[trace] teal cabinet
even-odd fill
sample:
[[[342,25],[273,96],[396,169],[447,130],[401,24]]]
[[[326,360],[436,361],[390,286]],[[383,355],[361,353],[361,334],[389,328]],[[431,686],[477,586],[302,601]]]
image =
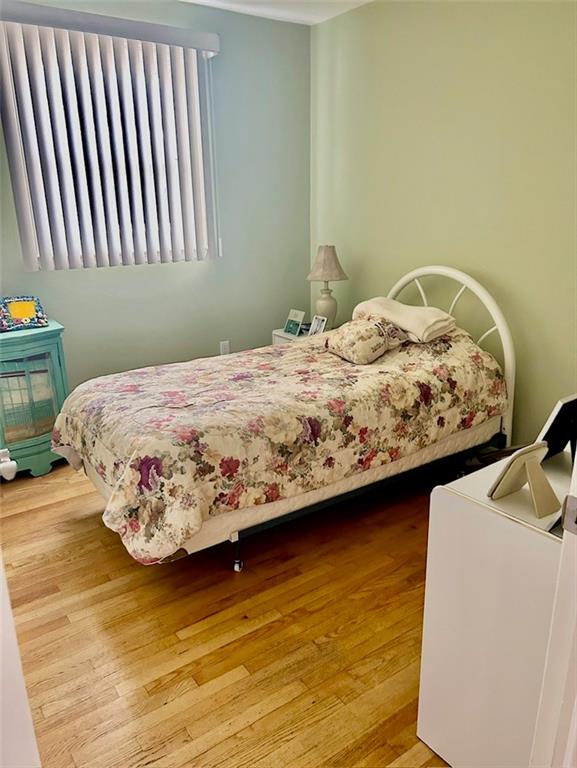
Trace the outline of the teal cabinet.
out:
[[[0,334],[0,447],[9,449],[11,459],[18,463],[18,471],[29,470],[37,477],[50,471],[52,462],[60,458],[50,450],[51,431],[56,417],[68,392],[68,387],[61,336],[64,328],[52,319],[46,327],[4,333]]]

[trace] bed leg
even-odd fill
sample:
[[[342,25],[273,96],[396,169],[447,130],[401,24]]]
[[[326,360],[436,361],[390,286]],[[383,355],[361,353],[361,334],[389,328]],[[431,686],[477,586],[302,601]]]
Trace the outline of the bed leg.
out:
[[[244,564],[241,558],[241,546],[240,539],[236,533],[236,537],[233,541],[234,547],[234,553],[233,570],[238,573],[242,571]]]

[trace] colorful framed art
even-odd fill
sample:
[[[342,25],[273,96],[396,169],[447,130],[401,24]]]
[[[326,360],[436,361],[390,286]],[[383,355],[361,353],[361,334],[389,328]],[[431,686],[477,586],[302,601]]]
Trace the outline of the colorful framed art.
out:
[[[23,330],[30,328],[44,327],[48,325],[48,320],[43,308],[38,298],[31,296],[12,296],[0,298],[0,332]]]

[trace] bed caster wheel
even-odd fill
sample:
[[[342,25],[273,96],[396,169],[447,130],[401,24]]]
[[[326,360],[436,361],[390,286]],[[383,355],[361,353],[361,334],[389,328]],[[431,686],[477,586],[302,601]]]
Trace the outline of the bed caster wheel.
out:
[[[242,560],[235,560],[234,563],[233,567],[234,571],[238,573],[242,571],[244,566],[244,564]]]

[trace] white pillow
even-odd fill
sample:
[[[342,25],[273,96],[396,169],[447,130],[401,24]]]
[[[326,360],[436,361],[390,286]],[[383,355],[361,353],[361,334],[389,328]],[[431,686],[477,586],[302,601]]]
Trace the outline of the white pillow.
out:
[[[454,318],[443,310],[434,307],[406,305],[393,299],[382,297],[378,297],[359,303],[353,310],[353,319],[382,319],[395,325],[407,332],[409,339],[415,342],[429,342],[440,336],[452,332],[456,327]]]

